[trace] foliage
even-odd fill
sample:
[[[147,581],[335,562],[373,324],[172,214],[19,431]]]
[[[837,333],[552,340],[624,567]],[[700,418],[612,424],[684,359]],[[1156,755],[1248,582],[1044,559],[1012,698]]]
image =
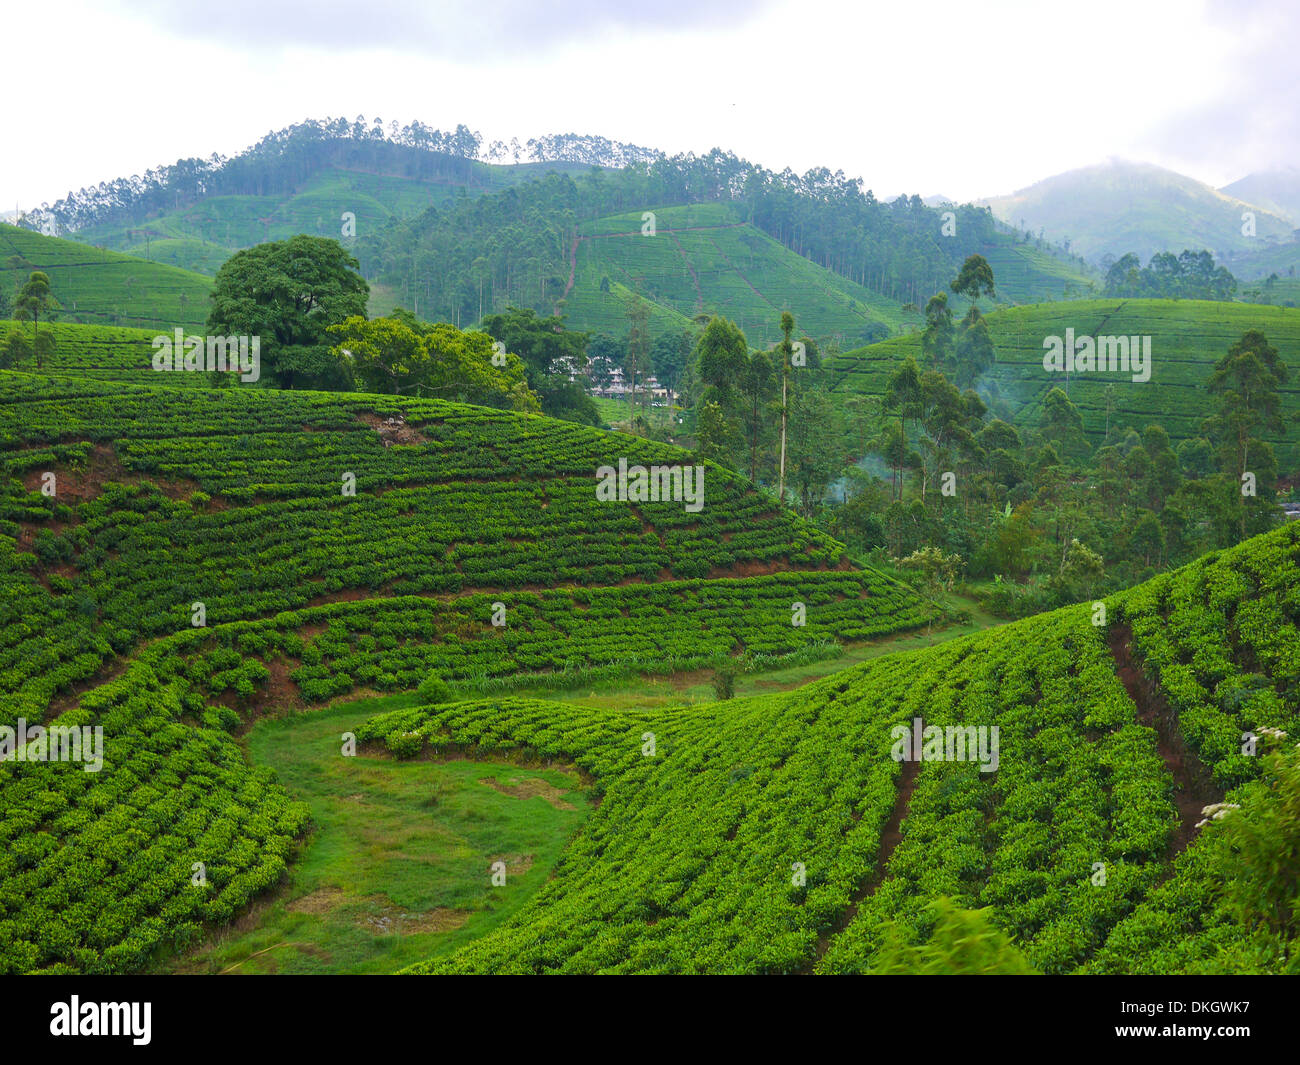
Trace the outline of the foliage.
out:
[[[874,975],[1029,975],[1035,972],[1023,955],[993,923],[990,909],[970,910],[956,906],[948,897],[941,897],[926,905],[935,925],[924,943],[915,946],[903,940],[897,925],[891,924],[886,931],[886,941],[869,972]]]
[[[346,369],[329,345],[329,328],[364,313],[370,287],[359,274],[357,261],[337,241],[301,235],[283,241],[263,244],[234,254],[217,273],[206,327],[210,334],[261,337],[261,355],[266,374],[282,388],[310,388],[343,389],[349,386]]]

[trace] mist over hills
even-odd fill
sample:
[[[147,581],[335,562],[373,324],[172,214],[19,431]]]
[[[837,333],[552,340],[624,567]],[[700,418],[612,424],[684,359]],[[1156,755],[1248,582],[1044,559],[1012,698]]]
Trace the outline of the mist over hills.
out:
[[[1219,257],[1257,252],[1263,245],[1289,243],[1294,237],[1294,223],[1281,205],[1269,206],[1245,194],[1276,192],[1285,200],[1286,184],[1262,175],[1253,175],[1221,190],[1187,176],[1151,164],[1114,160],[1048,177],[1016,192],[982,200],[1000,220],[1063,244],[1096,264],[1107,256],[1118,258],[1132,251],[1144,260],[1161,251],[1209,250]],[[1254,214],[1254,235],[1247,233],[1245,214]]]

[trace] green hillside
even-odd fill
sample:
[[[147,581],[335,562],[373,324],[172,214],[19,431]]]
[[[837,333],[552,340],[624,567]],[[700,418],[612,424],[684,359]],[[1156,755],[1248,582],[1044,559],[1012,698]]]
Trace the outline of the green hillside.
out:
[[[293,903],[274,918],[320,940],[300,955],[319,972],[321,941],[348,967],[407,964],[419,971],[860,972],[932,932],[931,901],[990,908],[995,927],[1039,972],[1268,968],[1220,898],[1232,823],[1193,826],[1201,805],[1225,797],[1247,812],[1274,800],[1263,761],[1240,754],[1241,731],[1297,726],[1300,665],[1295,589],[1300,533],[1291,525],[1109,599],[1107,625],[1085,604],[919,650],[884,655],[798,690],[717,703],[599,707],[508,695],[516,687],[564,690],[651,671],[697,671],[741,658],[755,668],[834,655],[837,645],[920,627],[933,611],[910,591],[872,570],[850,568],[840,545],[712,464],[700,513],[673,502],[602,504],[592,491],[596,467],[617,460],[683,464],[690,456],[665,445],[536,417],[428,400],[263,390],[206,391],[0,372],[0,720],[103,729],[98,772],[70,760],[0,762],[0,971],[123,972],[161,964],[226,928],[302,863]],[[340,706],[295,762],[293,735],[252,745],[286,769],[280,780],[235,740],[262,715],[378,693],[402,699],[361,725]],[[963,760],[900,762],[890,752],[919,716],[927,726],[1000,730]],[[451,863],[425,854],[430,788],[435,815],[466,853]],[[516,886],[496,903],[474,857],[496,855]],[[493,790],[575,813],[534,817],[491,798]],[[456,686],[430,707],[407,694],[433,673]],[[304,835],[314,816],[337,861],[323,866]],[[404,913],[415,923],[405,948],[381,930]],[[341,757],[334,722],[361,743],[357,760]],[[365,859],[347,827],[394,860]],[[349,809],[381,803],[385,828]],[[1159,699],[1176,708],[1174,735]]]
[[[756,346],[777,342],[781,311],[798,308],[800,329],[811,336],[851,342],[872,326],[894,332],[918,316],[903,312],[898,304],[811,263],[742,220],[737,210],[720,204],[656,209],[654,237],[642,235],[642,213],[606,217],[578,225],[573,283],[561,306],[571,326],[618,336],[626,331],[625,294],[636,291],[673,316],[657,315],[659,327],[685,323],[698,314],[719,314],[734,320]]]
[[[50,276],[52,291],[62,306],[59,315],[60,321],[161,329],[182,326],[200,328],[206,319],[211,280],[197,273],[60,238],[48,237],[24,228],[0,223],[0,286],[14,291],[33,270],[42,270]]]
[[[1242,282],[1241,289],[1262,288],[1264,280],[1275,273],[1284,284],[1295,283],[1297,271],[1300,266],[1300,241],[1267,245],[1257,250],[1246,252],[1225,260],[1224,264]]]
[[[58,322],[42,324],[42,331],[49,329],[55,338],[55,351],[44,362],[42,372],[54,375],[67,375],[83,379],[132,382],[173,387],[211,387],[211,381],[205,373],[158,373],[153,370],[152,358],[156,350],[150,341],[159,334],[159,328],[146,329]],[[30,337],[32,324],[0,321],[0,345],[10,330],[21,330]],[[29,372],[37,369],[29,355],[27,363],[11,368]]]
[[[1180,174],[1153,165],[1117,161],[1058,174],[1014,193],[986,200],[996,216],[1015,227],[1040,232],[1051,242],[1069,241],[1071,250],[1097,263],[1107,254],[1117,258],[1131,251],[1145,262],[1153,253],[1208,250],[1221,257],[1231,253],[1251,252],[1261,240],[1290,240],[1294,229],[1290,220]],[[1256,237],[1242,234],[1243,212],[1255,213]]]
[[[459,180],[448,177],[416,178],[329,166],[317,170],[292,191],[260,195],[227,195],[206,197],[194,203],[125,224],[93,225],[77,232],[77,239],[211,276],[233,252],[266,241],[281,240],[300,233],[343,239],[343,213],[352,213],[357,237],[378,230],[395,218],[411,217],[432,206],[443,207],[459,194],[482,195],[549,173],[584,173],[588,167],[563,162],[502,165],[476,162],[468,163],[469,173]]]
[[[989,211],[968,206],[939,210],[914,197],[878,202],[862,181],[814,170],[805,175],[777,174],[723,151],[667,157],[630,145],[568,134],[528,143],[545,163],[483,163],[475,154],[504,159],[513,151],[498,143],[488,147],[464,126],[447,135],[415,123],[399,129],[329,120],[309,121],[270,134],[233,158],[192,159],[75,193],[30,214],[29,223],[159,264],[212,275],[235,250],[301,233],[339,239],[359,257],[365,277],[376,285],[375,313],[400,305],[462,327],[511,305],[568,314],[571,326],[621,335],[627,330],[622,311],[626,296],[635,291],[650,301],[652,334],[681,327],[684,319],[709,310],[735,316],[760,344],[771,342],[781,309],[794,309],[810,336],[849,347],[882,337],[916,319],[903,305],[922,305],[932,292],[947,285],[969,254],[984,253],[999,274],[999,300],[1020,303],[1079,297],[1096,281],[1083,261],[998,224]],[[627,243],[618,234],[640,234],[645,211],[662,213],[661,242]],[[126,299],[121,312],[129,318],[136,304]]]
[[[1268,961],[1267,948],[1285,949],[1286,939],[1248,931],[1221,895],[1237,876],[1270,874],[1229,853],[1234,817],[1260,827],[1284,798],[1271,791],[1264,757],[1242,754],[1240,734],[1300,723],[1300,648],[1295,597],[1300,535],[1289,527],[1107,601],[1120,620],[1097,627],[1089,607],[1069,608],[924,650],[886,656],[793,692],[698,708],[621,713],[510,698],[395,711],[369,721],[358,736],[408,755],[419,750],[497,752],[524,748],[540,758],[569,760],[591,776],[601,799],[550,880],[506,925],[418,971],[494,973],[868,973],[902,944],[921,944],[935,928],[929,906],[944,896],[965,907],[991,907],[992,922],[1040,973],[1282,970],[1285,960]],[[919,719],[965,757],[902,763],[890,755]],[[1167,697],[1180,721],[1187,751],[1170,772],[1174,738],[1154,710]],[[953,732],[998,728],[997,752],[956,747]],[[1202,817],[1200,807],[1224,796],[1241,809],[1224,822]],[[646,733],[657,739],[653,758],[640,750]]]
[[[1077,262],[1064,258],[1047,248],[1041,248],[1032,243],[1003,240],[983,243],[979,251],[989,263],[993,270],[1000,299],[1011,304],[1027,304],[1083,298],[1091,294],[1100,283],[1099,279],[1081,268]],[[953,300],[953,306],[964,310],[966,305],[963,300]]]
[[[598,467],[618,462],[688,463],[688,454],[666,446],[540,418],[437,402],[264,390],[201,391],[2,372],[0,376],[0,632],[0,723],[41,722],[104,728],[103,765],[97,774],[65,761],[0,763],[0,970],[119,971],[138,968],[160,948],[185,946],[213,924],[224,923],[282,877],[306,816],[264,769],[249,766],[232,737],[265,707],[319,703],[351,692],[410,690],[432,669],[468,690],[490,690],[530,680],[562,687],[600,677],[713,666],[743,654],[752,665],[833,654],[837,643],[924,625],[933,611],[910,591],[874,572],[849,568],[841,546],[718,467],[709,466],[702,511],[679,502],[601,503],[593,492]],[[210,890],[192,891],[193,862],[205,861]],[[796,602],[806,611],[806,624],[791,623]]]
[[[1142,430],[1148,424],[1161,424],[1175,441],[1198,434],[1197,426],[1210,412],[1204,385],[1213,366],[1247,329],[1261,329],[1293,370],[1291,378],[1281,390],[1288,415],[1300,412],[1300,311],[1285,308],[1199,301],[1129,300],[1110,299],[999,309],[986,316],[996,349],[996,364],[980,383],[1005,404],[1015,425],[1038,427],[1042,413],[1042,400],[1053,387],[1067,388],[1064,375],[1043,370],[1044,337],[1063,336],[1067,327],[1077,335],[1151,335],[1152,361],[1150,381],[1134,382],[1130,372],[1072,374],[1067,392],[1083,417],[1085,431],[1095,444],[1104,434],[1107,416],[1106,387],[1115,386],[1110,423]],[[909,354],[921,361],[920,336],[912,335],[885,341],[841,355],[831,366],[842,378],[834,386],[837,393],[883,395],[890,372]],[[1294,460],[1296,430],[1290,429],[1284,438],[1270,438],[1284,464]]]
[[[800,329],[812,337],[836,341],[843,348],[886,327],[896,334],[920,322],[919,314],[793,252],[745,221],[737,208],[718,203],[655,210],[655,237],[644,236],[642,212],[600,218],[578,225],[573,283],[561,305],[572,326],[617,335],[626,330],[626,295],[635,291],[654,303],[656,312],[667,308],[685,320],[700,314],[720,314],[736,322],[755,346],[768,346],[778,341],[780,312],[796,310]],[[1091,280],[1072,263],[1001,234],[981,247],[995,270],[1001,297],[1010,302],[1076,297],[1086,292]]]

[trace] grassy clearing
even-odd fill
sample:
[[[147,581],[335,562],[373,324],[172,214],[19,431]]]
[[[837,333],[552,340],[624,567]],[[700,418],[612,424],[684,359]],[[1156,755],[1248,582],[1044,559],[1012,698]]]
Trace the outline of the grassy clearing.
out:
[[[385,754],[341,757],[341,736],[373,714],[415,704],[412,694],[339,704],[324,710],[261,720],[244,740],[252,762],[274,768],[290,795],[310,805],[314,828],[284,888],[167,968],[181,973],[389,973],[418,960],[439,956],[483,934],[513,913],[537,890],[589,808],[575,773],[559,769],[526,769],[501,761],[395,761]],[[491,864],[506,862],[506,885],[491,886]]]
[[[167,968],[179,973],[388,973],[417,961],[441,956],[495,928],[522,905],[542,883],[588,809],[575,774],[567,770],[522,768],[505,762],[394,760],[383,754],[340,758],[341,735],[375,714],[415,705],[418,698],[411,693],[337,703],[325,709],[264,719],[243,739],[251,761],[274,768],[292,797],[309,803],[315,828],[283,889]],[[971,601],[952,595],[948,605],[969,612],[970,622],[847,646],[839,657],[736,678],[736,697],[790,690],[884,654],[934,645],[999,623]],[[618,680],[560,696],[573,705],[622,709],[713,703],[710,670]],[[490,863],[501,858],[507,862],[507,886],[490,887]],[[554,690],[522,687],[517,694],[555,697]]]

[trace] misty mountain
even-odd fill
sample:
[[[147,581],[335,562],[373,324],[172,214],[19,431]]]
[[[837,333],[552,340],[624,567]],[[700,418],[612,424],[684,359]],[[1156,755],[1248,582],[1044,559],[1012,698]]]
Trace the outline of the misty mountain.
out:
[[[1252,173],[1224,187],[1220,191],[1226,194],[1258,205],[1286,218],[1300,228],[1300,169],[1290,168]]]
[[[1289,242],[1293,238],[1294,225],[1283,213],[1180,174],[1151,164],[1114,161],[1057,174],[1011,194],[982,200],[1003,221],[1068,246],[1070,250],[1098,263],[1107,254],[1116,258],[1132,251],[1145,260],[1158,251],[1209,250],[1219,257],[1256,251],[1264,244]],[[1245,212],[1254,213],[1255,236],[1243,233]],[[1280,182],[1267,187],[1282,190]]]

